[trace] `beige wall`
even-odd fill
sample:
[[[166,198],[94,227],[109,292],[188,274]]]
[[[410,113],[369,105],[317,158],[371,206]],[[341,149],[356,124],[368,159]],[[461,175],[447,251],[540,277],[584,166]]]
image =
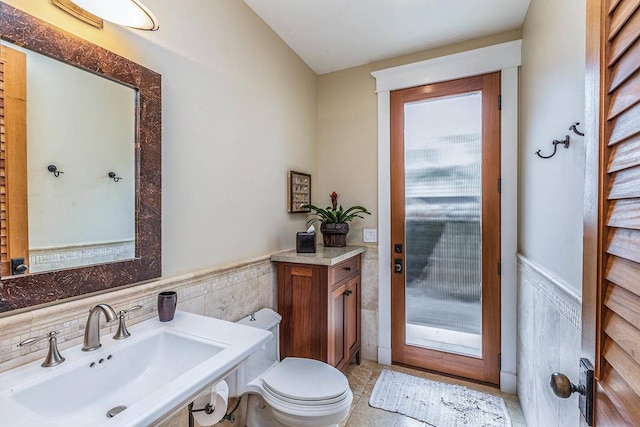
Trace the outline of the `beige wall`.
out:
[[[334,190],[341,194],[341,201],[345,207],[354,204],[362,204],[374,214],[363,221],[354,222],[348,239],[353,244],[362,242],[362,228],[377,228],[377,205],[378,201],[377,174],[377,101],[375,90],[375,80],[370,73],[379,70],[519,39],[520,30],[512,31],[391,59],[319,76],[318,87],[318,169],[321,173],[314,183],[313,202],[325,206],[329,203],[328,194]]]
[[[520,110],[520,163],[519,252],[568,284],[576,293],[581,294],[582,274],[582,217],[583,211],[584,139],[567,130],[574,121],[584,123],[585,40],[586,4],[584,0],[568,0],[560,2],[549,0],[532,0],[523,27]],[[552,140],[564,138],[569,133],[571,140],[570,149],[559,147],[557,155],[551,159],[543,160],[533,154],[540,148],[546,156],[552,152]]]
[[[569,131],[568,127],[575,121],[584,123],[586,4],[585,0],[532,0],[523,25],[523,33],[520,102],[519,203],[519,247],[518,308],[518,396],[528,425],[563,426],[579,426],[577,396],[559,400],[548,387],[549,373],[556,370],[576,379],[581,351],[580,344],[582,269],[582,235],[584,160],[584,139]],[[568,134],[572,140],[569,149],[560,148],[554,158],[543,160],[534,155],[539,148],[545,156],[552,152],[552,139],[561,139]]]
[[[263,255],[294,246],[295,231],[305,228],[304,217],[287,214],[286,208],[286,173],[290,169],[316,174],[317,105],[316,94],[317,76],[274,32],[240,0],[189,0],[189,8],[180,7],[179,2],[148,0],[144,3],[155,13],[161,24],[158,32],[141,32],[106,23],[103,30],[95,29],[70,17],[46,0],[9,0],[7,3],[135,61],[163,75],[163,172],[162,176],[163,196],[163,276],[170,276]]]

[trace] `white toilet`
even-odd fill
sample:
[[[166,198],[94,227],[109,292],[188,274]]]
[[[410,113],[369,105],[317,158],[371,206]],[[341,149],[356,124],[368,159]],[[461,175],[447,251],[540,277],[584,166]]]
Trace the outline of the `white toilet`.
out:
[[[253,354],[236,372],[235,381],[240,392],[249,394],[246,423],[247,427],[326,427],[335,426],[348,416],[353,397],[347,378],[337,369],[325,363],[310,359],[288,357],[279,363],[279,325],[282,317],[272,310],[266,308],[238,321],[238,323],[271,331],[274,338],[268,342],[263,349]]]

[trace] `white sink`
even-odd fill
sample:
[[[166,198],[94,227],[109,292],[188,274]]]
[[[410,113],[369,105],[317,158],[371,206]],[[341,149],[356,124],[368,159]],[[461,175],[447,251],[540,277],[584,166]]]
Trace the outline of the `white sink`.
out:
[[[60,365],[50,368],[42,368],[39,361],[0,374],[0,412],[3,424],[14,427],[25,426],[147,426],[152,425],[177,408],[190,402],[200,391],[223,378],[272,337],[270,332],[212,318],[177,311],[174,321],[163,323],[153,319],[128,328],[133,336],[123,341],[114,341],[110,333],[101,337],[103,347],[93,352],[82,352],[79,346],[62,351],[66,361]],[[110,410],[123,406],[127,408],[110,418],[106,415]]]

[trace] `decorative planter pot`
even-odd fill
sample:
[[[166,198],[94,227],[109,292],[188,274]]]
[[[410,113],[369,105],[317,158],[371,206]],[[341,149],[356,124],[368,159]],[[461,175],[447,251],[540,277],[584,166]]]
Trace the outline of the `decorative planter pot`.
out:
[[[322,223],[320,229],[323,235],[323,243],[325,247],[346,247],[346,236],[349,231],[349,227],[347,223]]]

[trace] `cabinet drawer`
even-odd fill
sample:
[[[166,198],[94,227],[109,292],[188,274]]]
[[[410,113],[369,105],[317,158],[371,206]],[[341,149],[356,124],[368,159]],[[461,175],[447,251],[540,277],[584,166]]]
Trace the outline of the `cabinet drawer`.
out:
[[[360,270],[360,255],[357,255],[342,262],[330,268],[329,273],[329,282],[331,285],[335,284],[348,277],[354,274],[357,274]]]

